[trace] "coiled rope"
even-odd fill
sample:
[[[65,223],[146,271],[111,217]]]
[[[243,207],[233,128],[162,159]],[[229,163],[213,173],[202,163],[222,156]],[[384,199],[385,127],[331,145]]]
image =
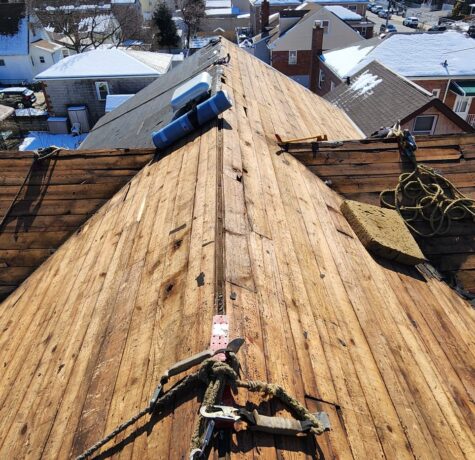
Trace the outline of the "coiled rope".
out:
[[[412,231],[420,236],[427,237],[438,235],[443,235],[450,231],[453,221],[458,221],[470,216],[475,219],[475,200],[465,196],[447,179],[433,169],[421,164],[416,164],[415,169],[409,173],[400,174],[396,188],[382,191],[380,195],[381,204],[398,212]],[[430,228],[429,232],[422,232],[412,223],[421,219],[429,223]]]
[[[237,372],[239,365],[237,358],[233,353],[227,353],[227,363],[210,359],[204,361],[197,372],[190,374],[184,378],[161,397],[155,404],[151,403],[135,415],[123,423],[76,458],[76,460],[85,460],[115,437],[147,414],[164,409],[172,404],[175,399],[193,390],[198,386],[207,386],[203,397],[202,405],[215,405],[225,385],[229,385],[233,388],[244,388],[252,392],[260,393],[266,397],[274,397],[280,400],[289,410],[293,415],[301,420],[309,420],[312,425],[310,432],[317,435],[324,432],[324,425],[298,401],[279,385],[258,381],[244,380],[240,379]],[[201,446],[206,420],[200,416],[191,440],[190,451]]]
[[[417,162],[415,154],[417,146],[413,136],[406,130],[402,131],[398,122],[391,130],[391,136],[397,137],[400,153],[408,158],[414,164],[414,171],[406,173],[402,173],[399,177],[397,186],[393,189],[383,190],[380,194],[380,204],[389,208],[395,209],[404,220],[407,226],[416,234],[425,237],[429,237],[437,235],[443,235],[449,232],[453,221],[458,221],[470,217],[475,218],[475,200],[465,196],[447,179],[433,169]],[[426,221],[430,228],[427,232],[420,231],[413,223],[418,220]]]

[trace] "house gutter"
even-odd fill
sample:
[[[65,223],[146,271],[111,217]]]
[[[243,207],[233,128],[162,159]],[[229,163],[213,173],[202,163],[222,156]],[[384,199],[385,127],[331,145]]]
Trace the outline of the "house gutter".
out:
[[[114,75],[109,76],[107,75],[93,75],[85,77],[79,77],[75,76],[71,77],[47,77],[40,78],[42,77],[38,76],[33,79],[36,81],[53,81],[76,80],[84,80],[101,79],[99,78],[106,79],[117,79],[130,78],[153,77],[159,77],[166,74],[167,72],[162,73],[147,74],[133,75],[118,75],[120,76]]]

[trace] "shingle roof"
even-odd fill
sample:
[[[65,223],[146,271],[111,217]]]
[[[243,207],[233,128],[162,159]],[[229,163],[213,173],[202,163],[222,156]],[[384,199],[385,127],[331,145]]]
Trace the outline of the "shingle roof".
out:
[[[351,84],[342,83],[324,97],[325,99],[343,109],[364,133],[368,136],[381,127],[393,126],[397,120],[402,120],[432,100],[432,95],[422,88],[406,79],[401,77],[376,61],[372,61],[351,78]]]

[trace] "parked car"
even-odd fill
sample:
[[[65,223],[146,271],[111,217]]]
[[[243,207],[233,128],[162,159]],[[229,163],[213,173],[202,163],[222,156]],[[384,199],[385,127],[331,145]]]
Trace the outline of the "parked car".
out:
[[[386,28],[385,24],[381,24],[380,29],[380,33],[393,33],[397,32],[397,28],[392,24],[388,24]]]
[[[381,10],[378,12],[378,16],[385,19],[390,19],[391,17],[391,12],[389,10],[385,9],[386,10]]]
[[[383,6],[379,5],[374,5],[376,6],[373,6],[371,10],[374,14],[379,14],[377,13],[381,10],[383,10]]]
[[[471,25],[470,27],[469,25],[468,33],[467,31],[468,35],[472,38],[475,38],[475,25]]]
[[[427,30],[429,31],[440,32],[445,31],[447,30],[447,26],[443,25],[434,25]]]
[[[36,97],[33,91],[25,87],[11,87],[0,90],[0,104],[16,108],[16,109],[29,108],[36,102]]]
[[[404,19],[403,24],[403,25],[408,27],[417,28],[419,24],[419,19],[416,17],[408,17]]]

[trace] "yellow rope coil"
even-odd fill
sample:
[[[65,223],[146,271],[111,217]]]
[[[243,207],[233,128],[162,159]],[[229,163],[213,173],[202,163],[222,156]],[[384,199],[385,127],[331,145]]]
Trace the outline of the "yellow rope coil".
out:
[[[412,231],[421,236],[427,237],[446,234],[450,229],[453,221],[458,221],[470,216],[475,219],[475,200],[465,196],[447,179],[433,169],[421,164],[417,164],[412,172],[400,174],[396,188],[384,190],[380,194],[381,204],[398,212]],[[430,224],[430,231],[426,233],[420,231],[411,223],[421,218]],[[391,194],[390,202],[386,197]]]

